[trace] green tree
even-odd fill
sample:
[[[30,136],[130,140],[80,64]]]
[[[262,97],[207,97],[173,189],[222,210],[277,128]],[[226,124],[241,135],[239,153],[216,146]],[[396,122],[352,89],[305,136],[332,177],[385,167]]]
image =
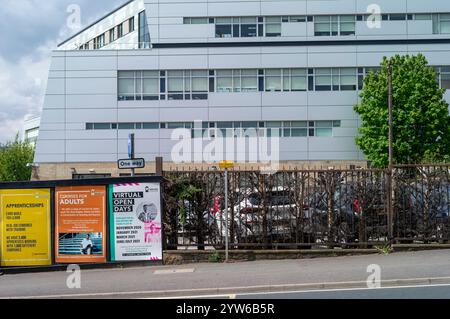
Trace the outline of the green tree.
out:
[[[401,56],[397,55],[391,58],[393,73],[393,144],[394,164],[422,163],[430,159],[441,162],[450,160],[450,118],[448,105],[443,96],[446,89],[440,89],[435,70],[429,66],[425,57],[420,54],[416,56]],[[377,167],[386,167],[388,163],[388,134],[389,130],[388,119],[388,74],[389,60],[385,57],[381,64],[381,71],[375,73],[371,72],[364,80],[364,87],[360,94],[361,102],[353,108],[360,116],[362,123],[355,141],[369,160]]]
[[[20,141],[17,134],[15,140],[0,146],[0,182],[27,181],[31,179],[32,168],[26,165],[33,162],[34,156],[34,147],[29,143]]]

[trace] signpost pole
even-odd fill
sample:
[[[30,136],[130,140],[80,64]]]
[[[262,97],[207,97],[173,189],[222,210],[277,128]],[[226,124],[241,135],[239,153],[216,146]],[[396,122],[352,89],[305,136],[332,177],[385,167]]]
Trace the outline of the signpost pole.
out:
[[[392,60],[390,60],[388,67],[388,97],[389,129],[389,164],[388,171],[389,169],[388,182],[388,207],[389,211],[388,218],[388,235],[390,240],[394,239],[393,238],[394,203],[393,202],[393,92],[392,75],[393,71]]]
[[[128,149],[128,153],[129,159],[134,159],[135,156],[134,151],[135,134],[129,134]],[[134,177],[135,175],[135,168],[131,168],[131,176]]]

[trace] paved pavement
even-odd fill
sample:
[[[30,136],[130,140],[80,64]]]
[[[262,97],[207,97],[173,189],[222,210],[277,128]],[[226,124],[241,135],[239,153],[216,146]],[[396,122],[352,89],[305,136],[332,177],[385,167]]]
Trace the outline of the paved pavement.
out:
[[[369,289],[365,288],[341,289],[310,291],[274,293],[246,294],[233,296],[234,299],[335,299],[339,300],[360,299],[450,299],[450,285],[435,285],[413,286],[392,287],[384,288],[373,288]]]
[[[35,273],[0,276],[0,298],[21,297],[56,297],[103,298],[126,297],[135,298],[207,295],[248,294],[260,292],[271,292],[307,290],[320,288],[325,289],[364,287],[369,274],[366,267],[377,263],[381,268],[381,280],[388,285],[450,284],[450,250],[438,250],[439,251],[404,252],[387,255],[373,255],[292,260],[261,261],[226,264],[195,264],[176,266],[167,266],[98,270],[82,270],[81,275],[81,289],[68,289],[66,282],[69,274],[65,272]],[[418,289],[417,295],[428,293],[428,290]],[[440,290],[433,289],[433,293],[440,294]],[[430,280],[428,279],[446,277],[447,278]]]

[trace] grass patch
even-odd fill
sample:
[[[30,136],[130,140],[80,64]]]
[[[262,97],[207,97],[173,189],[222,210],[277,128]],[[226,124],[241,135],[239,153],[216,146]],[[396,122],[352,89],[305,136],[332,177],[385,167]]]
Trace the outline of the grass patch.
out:
[[[214,262],[216,263],[221,261],[221,256],[219,252],[217,251],[213,252],[213,253],[209,255],[208,260],[210,262]]]
[[[393,252],[393,247],[390,245],[387,245],[383,246],[374,246],[374,248],[379,252],[377,253],[387,255]]]

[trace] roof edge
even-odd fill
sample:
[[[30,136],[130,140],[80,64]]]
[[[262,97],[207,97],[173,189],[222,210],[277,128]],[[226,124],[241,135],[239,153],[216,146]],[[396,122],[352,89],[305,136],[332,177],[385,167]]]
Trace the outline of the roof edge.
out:
[[[71,36],[67,39],[57,45],[58,48],[63,45],[93,26],[106,18],[112,14],[123,8],[131,3],[135,1],[136,0],[130,0],[118,7],[113,10],[95,21],[84,28],[75,34]]]

